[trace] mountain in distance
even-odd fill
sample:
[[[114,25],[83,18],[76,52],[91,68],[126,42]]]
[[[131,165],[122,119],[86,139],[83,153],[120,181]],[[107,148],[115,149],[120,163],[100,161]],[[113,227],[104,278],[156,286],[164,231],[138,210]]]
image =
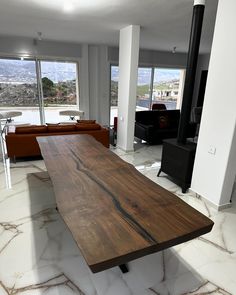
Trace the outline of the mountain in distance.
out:
[[[32,82],[36,83],[36,68],[35,61],[27,60],[22,60],[24,61],[19,60],[7,59],[0,59],[0,82],[32,83]],[[71,80],[75,80],[76,76],[76,63],[58,62],[48,62],[44,61],[46,62],[41,62],[41,69],[42,77],[47,77],[55,83],[65,81]]]
[[[24,61],[13,59],[0,59],[0,82],[23,83],[36,83],[36,72],[35,61],[31,60],[22,60]],[[47,77],[55,83],[76,79],[76,63],[65,62],[41,61],[41,67],[42,77]],[[180,79],[180,70],[174,69],[164,69],[158,68],[154,73],[154,84],[176,80]],[[150,84],[151,76],[151,68],[139,68],[138,73],[138,85],[146,85]],[[119,77],[119,66],[112,66],[111,71],[111,80],[117,82]]]
[[[22,75],[23,73],[25,77],[22,82],[23,82],[27,81],[32,82],[36,80],[35,63],[31,61],[28,61],[24,63],[23,64],[21,60],[19,60],[0,59],[0,82],[8,82],[9,79],[10,83],[12,81],[21,82],[22,78],[23,78]]]
[[[180,79],[180,70],[176,69],[164,69],[158,68],[154,73],[154,84],[159,84],[159,83],[171,81]],[[150,84],[151,76],[151,69],[149,68],[139,68],[138,71],[138,85],[145,85]],[[111,80],[117,82],[119,78],[119,70],[118,66],[112,66],[111,75]]]
[[[76,67],[76,63],[60,62],[43,62],[42,61],[41,66],[42,77],[47,77],[53,81],[54,83],[71,80],[75,80],[76,78],[76,71],[77,71]]]

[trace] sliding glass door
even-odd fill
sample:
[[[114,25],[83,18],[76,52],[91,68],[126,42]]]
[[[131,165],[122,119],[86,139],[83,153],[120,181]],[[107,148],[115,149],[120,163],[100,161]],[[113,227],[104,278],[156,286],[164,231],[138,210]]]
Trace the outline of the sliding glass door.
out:
[[[36,70],[36,65],[34,60],[6,59],[0,59],[0,111],[15,111],[17,110],[22,112],[22,116],[17,117],[17,122],[23,123],[40,124],[39,100],[37,83]]]
[[[183,90],[185,74],[185,69],[156,68],[158,67],[139,67],[138,70],[137,91],[136,106],[136,111],[139,111],[152,109],[152,105],[156,103],[165,104],[167,109],[180,109],[181,107]],[[110,99],[110,124],[113,125],[114,119],[118,112],[118,89],[119,71],[119,67],[111,64]]]
[[[165,104],[167,109],[174,109],[179,108],[180,102],[182,98],[182,90],[181,88],[183,84],[181,80],[183,70],[177,69],[176,69],[155,68],[154,71],[153,92],[152,95],[152,104],[156,103],[160,103]]]
[[[117,117],[118,113],[118,89],[119,71],[119,67],[114,65],[111,66],[111,70],[110,77],[111,75],[110,86],[110,125],[113,125],[114,123],[114,117]]]
[[[42,90],[43,102],[45,121],[50,123],[55,122],[60,122],[62,119],[59,114],[60,110],[69,108],[70,109],[76,109],[78,105],[78,91],[77,87],[78,83],[77,78],[77,64],[70,62],[52,61],[48,61],[40,60],[41,71],[41,78]]]
[[[148,110],[150,107],[150,102],[152,90],[152,68],[144,67],[139,67],[138,70],[137,92],[136,108],[137,112],[139,110]]]
[[[77,62],[52,61],[14,58],[10,59],[4,59],[4,58],[0,60],[0,111],[21,111],[23,115],[14,119],[15,122],[31,124],[50,123],[56,123],[67,120],[69,118],[58,115],[60,110],[73,109],[78,109],[78,77]]]
[[[138,79],[137,90],[136,105],[136,109],[137,111],[142,110],[146,110],[150,108],[150,103],[152,92],[152,68],[144,67],[139,67],[138,70]],[[118,89],[119,71],[119,67],[112,64],[111,69],[110,94],[110,125],[114,125],[114,117],[117,117],[118,111]]]

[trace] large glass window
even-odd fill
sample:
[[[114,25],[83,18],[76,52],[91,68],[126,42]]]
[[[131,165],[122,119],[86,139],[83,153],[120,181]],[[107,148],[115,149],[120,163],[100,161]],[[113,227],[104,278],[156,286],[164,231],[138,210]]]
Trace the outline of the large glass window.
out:
[[[137,92],[136,110],[146,110],[150,108],[151,89],[152,87],[152,68],[139,67],[138,70]]]
[[[73,62],[52,61],[21,59],[0,59],[0,110],[4,111],[17,110],[22,111],[22,116],[15,118],[15,121],[22,123],[38,124],[48,122],[57,123],[66,119],[58,115],[61,109],[71,109],[78,108],[78,84],[77,63]]]
[[[183,85],[184,83],[184,76],[185,70],[181,69],[169,69],[165,68],[145,67],[139,67],[138,70],[137,93],[136,111],[147,110],[152,109],[152,104],[157,103],[165,104],[167,109],[179,109],[181,105]],[[111,84],[110,103],[111,107],[110,114],[110,124],[113,125],[114,119],[118,112],[118,89],[119,71],[119,67],[112,65],[111,68]]]
[[[45,122],[58,122],[62,119],[59,116],[60,109],[64,109],[69,106],[71,110],[72,109],[77,107],[77,95],[78,91],[77,86],[77,67],[76,63],[67,62],[49,61],[41,61],[41,75],[43,98],[43,103],[45,115]]]
[[[152,104],[155,103],[161,103],[165,104],[167,109],[174,109],[178,108],[177,103],[181,98],[182,94],[181,93],[181,71],[183,70],[175,69],[169,69],[155,68],[154,71],[153,91],[152,94]]]
[[[3,59],[0,59],[0,110],[5,111],[13,110],[17,110],[22,111],[23,116],[17,117],[17,121],[26,123],[38,124],[40,123],[39,102],[38,92],[37,87],[36,68],[35,61],[31,60],[4,59]]]
[[[111,66],[111,72],[110,91],[110,125],[113,125],[114,123],[114,117],[117,117],[118,111],[118,89],[119,71],[119,67],[117,66]]]

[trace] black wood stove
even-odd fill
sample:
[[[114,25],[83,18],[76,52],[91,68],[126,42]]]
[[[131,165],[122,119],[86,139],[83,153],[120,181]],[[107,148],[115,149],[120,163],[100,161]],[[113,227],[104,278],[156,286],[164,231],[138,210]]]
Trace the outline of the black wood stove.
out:
[[[178,143],[176,139],[169,139],[163,141],[163,145],[162,160],[161,167],[158,173],[158,177],[162,171],[171,176],[177,184],[181,186],[183,194],[190,187],[191,181],[194,162],[196,149],[196,143],[188,141],[184,144]]]
[[[196,150],[196,144],[187,140],[187,132],[190,119],[194,86],[196,73],[197,63],[198,58],[202,27],[203,18],[205,6],[205,0],[195,0],[194,3],[192,23],[189,46],[186,75],[181,113],[177,139],[169,139],[163,141],[163,147],[161,167],[157,176],[159,176],[162,171],[172,177],[182,188],[183,194],[190,187],[194,162]]]

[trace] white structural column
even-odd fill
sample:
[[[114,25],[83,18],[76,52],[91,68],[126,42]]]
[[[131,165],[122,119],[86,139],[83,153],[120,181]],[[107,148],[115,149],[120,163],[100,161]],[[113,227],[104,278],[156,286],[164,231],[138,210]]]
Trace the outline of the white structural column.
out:
[[[136,101],[137,78],[138,70],[139,47],[140,33],[140,26],[131,25],[120,30],[119,57],[119,72],[118,95],[118,120],[117,145],[121,148],[126,151],[133,151],[134,128]]]
[[[195,161],[192,180],[191,189],[210,201],[220,207],[229,203],[231,197],[236,171],[236,100],[234,87],[235,83],[236,56],[236,17],[235,19],[236,4],[236,0],[219,0],[218,8],[208,74],[203,111]]]

